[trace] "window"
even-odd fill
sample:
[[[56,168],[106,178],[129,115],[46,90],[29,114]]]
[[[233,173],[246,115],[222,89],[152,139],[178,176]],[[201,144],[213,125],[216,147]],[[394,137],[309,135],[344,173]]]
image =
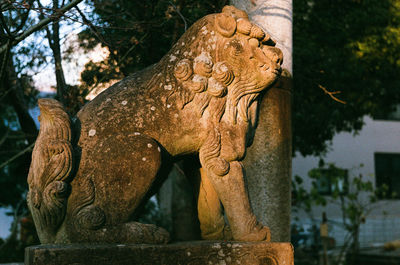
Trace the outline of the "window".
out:
[[[348,170],[342,169],[335,167],[331,168],[323,169],[319,169],[320,175],[316,180],[316,187],[318,192],[322,195],[332,195],[336,191],[342,194],[346,194],[348,191]]]
[[[375,166],[376,186],[381,187],[385,184],[388,188],[386,194],[382,194],[381,198],[400,198],[400,154],[388,153],[375,153]],[[393,193],[395,193],[393,197]]]

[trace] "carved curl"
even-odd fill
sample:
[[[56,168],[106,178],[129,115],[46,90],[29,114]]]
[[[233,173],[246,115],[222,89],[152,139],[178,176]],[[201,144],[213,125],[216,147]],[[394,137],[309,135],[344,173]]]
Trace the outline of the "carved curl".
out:
[[[208,79],[208,88],[207,92],[211,95],[215,97],[223,97],[226,93],[227,89],[226,86],[225,86],[212,77]]]
[[[81,182],[82,191],[79,195],[79,205],[75,208],[73,213],[74,219],[74,224],[77,230],[85,230],[83,229],[95,230],[100,228],[104,225],[106,221],[106,217],[104,211],[98,206],[94,205],[95,197],[95,186],[93,182],[92,177],[87,177]]]
[[[70,175],[72,171],[73,159],[73,155],[71,143],[71,127],[68,114],[64,110],[62,104],[53,99],[42,99],[38,101],[41,112],[40,119],[40,132],[33,151],[33,158],[28,177],[29,188],[28,201],[29,206],[36,224],[39,226],[38,232],[40,238],[45,235],[49,236],[54,233],[61,224],[65,217],[67,200],[70,193]]]
[[[250,32],[250,37],[255,38],[261,40],[263,40],[265,36],[265,34],[263,30],[257,26],[256,25],[252,25]]]
[[[94,205],[90,205],[77,212],[79,213],[75,216],[76,220],[76,224],[79,228],[80,229],[84,229],[95,230],[100,228],[104,225],[106,218],[105,220],[105,215],[103,210],[99,207]]]
[[[237,31],[241,33],[246,35],[250,35],[251,30],[252,26],[252,24],[249,20],[245,19],[239,19],[237,22]]]
[[[233,72],[229,68],[224,62],[219,62],[215,64],[213,70],[213,78],[218,81],[222,83],[226,86],[227,86],[233,82],[234,76]]]
[[[212,76],[211,75],[213,67],[213,63],[211,58],[210,55],[204,52],[195,58],[194,63],[194,71],[196,74],[206,77]]]
[[[43,193],[43,202],[40,209],[40,213],[44,222],[43,226],[55,229],[63,220],[65,216],[65,211],[67,199],[70,193],[70,186],[68,183],[61,181],[54,181],[46,187]]]
[[[230,37],[235,33],[236,29],[236,23],[235,19],[231,16],[224,13],[221,13],[216,15],[216,18],[215,22],[217,31],[223,36],[226,37]]]
[[[210,171],[219,176],[224,176],[229,172],[230,166],[227,161],[220,157],[221,147],[221,136],[218,130],[215,128],[210,131],[206,141],[201,148],[199,152],[199,157],[202,165],[206,167]]]
[[[174,74],[177,79],[181,81],[185,81],[191,77],[193,72],[192,67],[191,61],[187,59],[183,59],[177,63],[174,69]]]
[[[193,92],[200,93],[206,90],[207,88],[208,82],[206,77],[199,75],[194,75],[192,81],[192,82],[189,86],[189,87]]]

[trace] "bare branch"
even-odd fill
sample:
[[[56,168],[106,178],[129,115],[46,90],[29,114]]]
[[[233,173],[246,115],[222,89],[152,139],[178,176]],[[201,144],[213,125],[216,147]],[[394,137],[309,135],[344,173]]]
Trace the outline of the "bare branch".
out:
[[[84,13],[80,10],[78,6],[75,7],[75,8],[78,12],[82,18],[83,21],[85,25],[87,25],[89,28],[98,39],[109,48],[112,53],[112,49],[113,50],[111,46],[108,42],[106,42],[102,35],[98,32],[97,28],[87,19]]]
[[[4,54],[2,63],[0,71],[0,81],[1,83],[6,73],[6,69],[8,64],[8,61],[9,59],[12,46],[12,39],[10,39],[7,41],[5,53]]]
[[[57,10],[56,11],[54,15],[47,18],[43,19],[38,23],[35,25],[29,28],[20,35],[16,37],[12,44],[14,45],[25,39],[27,37],[37,31],[41,29],[50,23],[57,20],[66,12],[80,3],[83,0],[72,0],[70,3],[64,6]],[[7,45],[4,45],[0,47],[0,53],[2,53],[7,50]]]
[[[340,103],[345,104],[346,104],[346,102],[339,99],[334,96],[335,94],[339,94],[342,92],[340,91],[335,91],[331,92],[326,89],[326,88],[319,84],[318,85],[319,89],[320,88],[334,100]]]
[[[139,41],[133,44],[130,48],[121,58],[117,63],[116,65],[112,65],[110,66],[110,70],[113,70],[121,64],[127,57],[132,50],[147,37],[148,34],[145,34]],[[89,92],[94,90],[107,76],[105,74],[101,79],[97,81],[95,85],[91,88],[90,87]]]
[[[8,137],[10,129],[8,126],[5,134],[4,134],[0,140],[0,146],[5,142]]]
[[[170,3],[178,15],[180,16],[184,23],[184,30],[186,33],[187,27],[187,22],[185,18],[174,4],[170,1],[169,3]]]
[[[0,169],[4,167],[21,156],[30,151],[33,149],[35,143],[32,143],[32,144],[28,146],[28,147],[23,150],[6,161],[1,164],[0,165]]]
[[[53,42],[52,35],[48,26],[46,26],[45,29],[46,32],[46,36],[48,40],[50,48],[53,49]]]
[[[155,22],[151,21],[138,21],[134,22],[126,20],[124,20],[134,26],[130,27],[126,27],[108,26],[95,25],[92,23],[94,27],[99,28],[110,29],[127,30],[136,29],[137,25],[150,25],[154,27],[158,27],[160,23]],[[39,8],[34,8],[32,5],[31,10],[32,10],[43,15],[50,16],[48,17],[52,16],[49,12],[53,11],[53,9],[51,8],[44,7],[40,5],[40,1],[39,4]],[[77,19],[72,16],[68,15],[64,12],[63,16],[68,19],[74,22],[84,25],[86,25],[86,23]],[[27,8],[22,5],[17,8],[21,9],[25,9]],[[46,12],[42,11],[46,9]]]
[[[6,1],[2,1],[0,4],[0,10],[2,11],[6,11],[10,9],[11,9],[12,5],[10,2]]]
[[[0,96],[0,101],[1,101],[10,93],[13,88],[14,90],[14,87],[11,88],[7,90],[1,95]]]
[[[28,6],[27,11],[26,11],[21,19],[20,25],[14,30],[14,33],[17,33],[22,29],[26,22],[29,16],[29,13],[30,11],[34,0],[29,0],[27,4]]]
[[[0,20],[2,25],[6,32],[8,36],[8,37],[12,39],[13,37],[13,35],[10,30],[5,20],[2,12],[0,12]]]
[[[185,171],[184,173],[183,169],[181,169],[181,167],[176,163],[174,163],[174,166],[182,176],[186,176]]]

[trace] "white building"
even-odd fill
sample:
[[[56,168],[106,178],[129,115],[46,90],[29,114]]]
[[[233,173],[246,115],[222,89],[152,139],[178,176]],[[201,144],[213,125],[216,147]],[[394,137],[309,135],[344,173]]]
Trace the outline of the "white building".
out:
[[[349,183],[356,176],[362,175],[364,180],[370,180],[376,187],[384,183],[389,186],[390,191],[395,192],[400,196],[400,107],[392,116],[391,114],[390,120],[375,120],[369,117],[364,118],[365,125],[357,135],[350,133],[340,133],[335,136],[332,142],[332,148],[323,158],[326,163],[334,163],[337,167],[342,168],[347,170]],[[382,199],[374,205],[374,209],[370,214],[366,216],[366,222],[361,225],[360,236],[360,240],[361,246],[369,246],[373,243],[382,243],[400,238],[400,199]],[[322,212],[326,212],[329,223],[329,236],[334,237],[338,246],[343,244],[345,231],[341,225],[342,221],[342,214],[339,206],[333,203],[329,203],[326,207],[313,207],[312,214],[315,219],[314,224],[319,225],[322,218]],[[311,180],[307,175],[310,169],[318,167],[319,158],[315,157],[303,157],[299,155],[293,159],[293,176],[297,175],[302,177],[304,181],[304,187],[310,189],[311,187]],[[297,216],[299,220],[297,223],[307,228],[312,223],[309,217],[303,212],[293,213],[293,217]],[[329,194],[325,196],[329,200]]]

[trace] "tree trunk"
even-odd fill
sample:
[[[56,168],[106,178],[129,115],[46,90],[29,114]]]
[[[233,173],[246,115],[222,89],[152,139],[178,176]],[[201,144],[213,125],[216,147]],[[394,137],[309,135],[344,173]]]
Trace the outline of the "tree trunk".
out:
[[[250,200],[255,214],[262,223],[271,228],[271,241],[290,241],[291,181],[291,90],[292,84],[291,80],[292,68],[292,0],[251,1],[247,0],[232,0],[231,3],[240,9],[247,11],[251,21],[260,26],[277,42],[276,46],[282,50],[284,57],[284,61],[282,66],[284,70],[280,82],[263,97],[260,108],[259,122],[253,144],[248,150],[244,163],[246,171]]]
[[[10,91],[7,97],[8,97],[10,103],[13,107],[17,115],[21,129],[24,133],[29,144],[31,144],[35,142],[38,132],[36,125],[28,110],[28,107],[24,99],[23,92],[20,83],[19,85],[17,74],[13,62],[11,55],[8,64],[8,73],[4,79],[4,83],[5,91],[8,90]]]
[[[56,83],[57,89],[57,95],[58,99],[62,102],[65,107],[67,103],[66,99],[67,87],[63,70],[62,65],[62,60],[60,44],[59,27],[59,21],[54,21],[52,25],[52,32],[50,32],[49,27],[46,28],[47,36],[49,43],[51,49],[52,49],[54,60],[56,80],[57,84]],[[56,10],[58,9],[58,0],[53,0],[53,9]]]

